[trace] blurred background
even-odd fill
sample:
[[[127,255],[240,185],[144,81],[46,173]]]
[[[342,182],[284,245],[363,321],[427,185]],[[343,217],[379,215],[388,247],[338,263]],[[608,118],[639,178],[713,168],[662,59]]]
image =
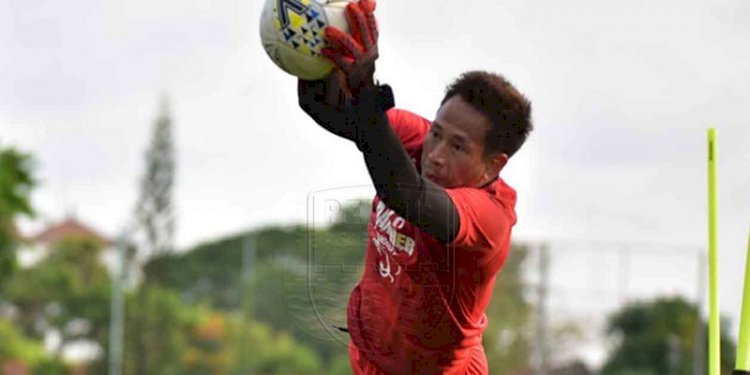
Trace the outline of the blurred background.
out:
[[[0,0],[0,374],[349,374],[345,335],[331,327],[343,324],[347,296],[360,274],[372,188],[357,148],[317,127],[296,105],[296,81],[273,65],[259,44],[258,25],[263,1],[102,1]],[[483,69],[503,74],[532,100],[535,131],[501,175],[519,194],[511,255],[497,279],[484,341],[493,374],[578,374],[629,375],[706,373],[707,257],[706,128],[718,128],[719,255],[723,369],[731,370],[739,319],[750,213],[750,113],[746,110],[750,91],[750,3],[743,1],[473,1],[452,2],[380,0],[377,13],[381,30],[378,79],[393,86],[398,106],[432,119],[448,83],[466,70]]]

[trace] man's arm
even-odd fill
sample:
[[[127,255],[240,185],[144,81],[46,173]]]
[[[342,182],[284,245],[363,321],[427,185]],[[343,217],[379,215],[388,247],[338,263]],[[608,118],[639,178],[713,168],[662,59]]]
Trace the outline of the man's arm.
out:
[[[450,243],[456,238],[459,228],[459,219],[457,209],[444,189],[432,182],[421,177],[394,131],[379,101],[379,90],[374,81],[375,62],[378,57],[377,41],[378,37],[377,23],[374,16],[375,0],[361,0],[347,4],[346,10],[347,20],[352,31],[350,35],[330,25],[325,30],[328,46],[320,52],[333,61],[343,75],[343,82],[351,100],[351,125],[345,132],[363,153],[368,170],[378,194],[387,206],[443,243]]]
[[[299,81],[298,88],[300,106],[322,127],[335,134],[355,142],[363,153],[368,170],[378,195],[388,207],[432,236],[444,243],[452,242],[459,230],[459,220],[456,208],[444,189],[431,181],[421,177],[391,125],[385,112],[378,109],[375,103],[363,103],[353,106],[346,106],[343,97],[338,96],[341,91],[336,78],[317,81]]]
[[[451,243],[456,237],[459,230],[459,217],[456,207],[444,189],[440,186],[420,175],[392,127],[385,112],[379,109],[377,104],[373,104],[377,89],[367,89],[362,95],[356,118],[356,122],[359,133],[358,142],[363,154],[370,175],[379,196],[387,206],[403,217],[443,243]]]
[[[421,177],[391,125],[385,112],[381,111],[355,111],[356,107],[346,105],[345,97],[334,74],[327,79],[316,81],[298,80],[298,94],[300,107],[321,126],[332,133],[355,142],[363,152],[367,167],[378,194],[387,206],[434,237],[445,243],[452,242],[458,231],[458,217],[456,209],[449,197],[441,187]],[[356,134],[360,127],[360,135]]]
[[[298,99],[300,107],[317,123],[322,127],[332,133],[344,138],[355,141],[355,134],[352,123],[351,108],[346,106],[346,99],[335,73],[322,80],[312,81],[298,79]]]

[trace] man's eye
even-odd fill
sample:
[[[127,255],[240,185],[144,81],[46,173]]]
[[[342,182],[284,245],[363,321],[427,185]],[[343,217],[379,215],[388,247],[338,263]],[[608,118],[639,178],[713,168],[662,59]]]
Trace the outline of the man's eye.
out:
[[[454,143],[453,148],[456,151],[463,151],[463,147],[461,145],[455,144]]]

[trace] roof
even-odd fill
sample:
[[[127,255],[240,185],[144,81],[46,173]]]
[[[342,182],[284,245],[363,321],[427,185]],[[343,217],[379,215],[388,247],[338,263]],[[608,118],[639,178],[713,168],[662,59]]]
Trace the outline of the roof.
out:
[[[109,239],[95,231],[95,230],[83,224],[74,218],[68,218],[57,224],[50,226],[29,239],[33,242],[46,245],[58,242],[68,237],[81,237],[91,239],[105,246],[111,243]]]

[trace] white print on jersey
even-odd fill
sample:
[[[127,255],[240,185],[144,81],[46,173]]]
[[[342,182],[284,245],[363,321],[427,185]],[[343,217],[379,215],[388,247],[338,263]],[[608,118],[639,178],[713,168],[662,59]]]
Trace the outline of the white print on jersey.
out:
[[[398,276],[401,272],[401,266],[396,262],[391,263],[391,257],[397,252],[404,252],[409,256],[413,255],[416,242],[413,238],[397,231],[403,228],[406,223],[405,219],[395,214],[393,210],[387,209],[384,203],[381,201],[377,203],[374,233],[372,240],[379,255],[378,265],[381,277],[388,278],[391,283],[395,282],[394,276]],[[396,267],[394,272],[392,267]]]

